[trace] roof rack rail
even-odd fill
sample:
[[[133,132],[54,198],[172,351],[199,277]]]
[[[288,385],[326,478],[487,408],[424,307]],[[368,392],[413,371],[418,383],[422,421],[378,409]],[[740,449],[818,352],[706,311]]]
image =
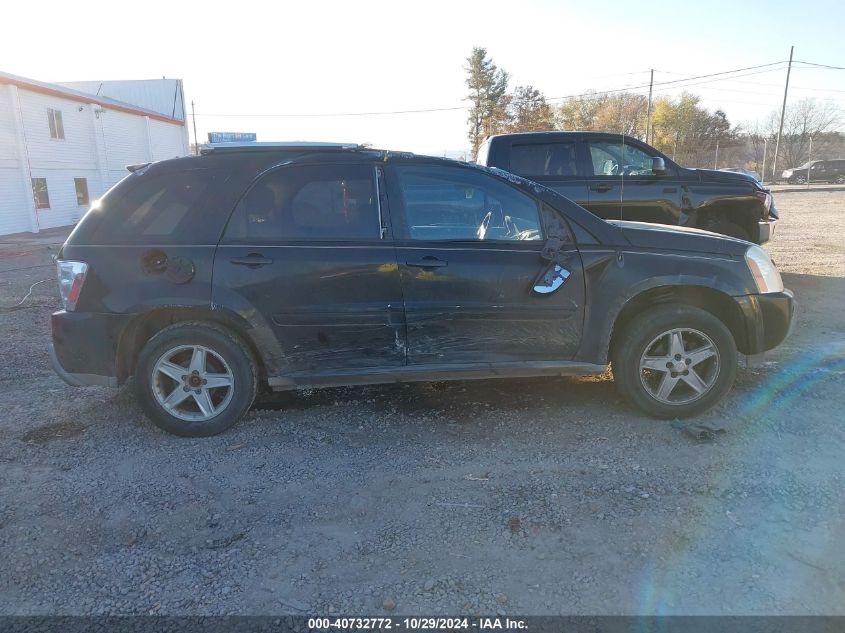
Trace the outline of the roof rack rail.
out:
[[[343,151],[361,149],[361,145],[353,143],[307,142],[262,142],[249,141],[245,142],[227,142],[200,145],[200,154],[248,151],[300,150],[307,151]]]

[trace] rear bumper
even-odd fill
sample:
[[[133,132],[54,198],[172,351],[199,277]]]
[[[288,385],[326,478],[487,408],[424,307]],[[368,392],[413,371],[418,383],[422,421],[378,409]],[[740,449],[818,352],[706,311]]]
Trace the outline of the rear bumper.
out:
[[[787,289],[782,292],[762,294],[747,295],[734,298],[741,312],[746,339],[742,344],[739,351],[747,355],[755,355],[774,348],[785,340],[791,330],[795,306],[793,293]]]
[[[51,320],[53,342],[49,351],[51,364],[55,372],[67,383],[73,386],[82,386],[93,385],[114,387],[118,385],[118,374],[116,364],[118,341],[129,318],[127,315],[102,314],[59,311],[52,315]]]
[[[768,242],[774,235],[774,234],[778,220],[773,218],[772,219],[758,222],[758,244],[762,244]]]
[[[104,376],[96,374],[78,373],[70,373],[65,370],[58,359],[56,354],[54,344],[49,344],[49,355],[52,368],[61,379],[69,385],[77,387],[82,386],[94,386],[117,387],[118,385],[116,376]]]

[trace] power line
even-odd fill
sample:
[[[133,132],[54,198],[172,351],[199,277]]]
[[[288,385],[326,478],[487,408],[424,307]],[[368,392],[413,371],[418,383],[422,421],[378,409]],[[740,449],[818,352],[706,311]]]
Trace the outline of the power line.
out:
[[[793,63],[798,63],[805,64],[809,66],[816,67],[822,69],[845,70],[845,67],[822,64],[804,61],[797,61]]]
[[[328,117],[361,116],[388,115],[405,114],[463,110],[469,109],[469,106],[455,106],[457,107],[434,108],[424,109],[406,110],[367,112],[320,113],[266,113],[244,114],[222,113],[197,113],[196,116],[213,117],[267,117],[290,118],[311,118]]]
[[[704,85],[717,82],[737,80],[743,78],[782,70],[785,60],[764,64],[700,75],[686,76],[680,79],[654,82],[655,92],[665,93],[671,90]],[[323,118],[417,114],[468,110],[471,106],[453,106],[447,107],[378,111],[356,112],[312,113],[196,113],[198,117],[273,118]],[[644,94],[635,91],[649,88],[650,83],[629,85],[598,91],[594,90],[556,97],[545,98],[550,103],[576,98],[597,99],[615,93]],[[799,62],[822,68],[833,69],[845,69],[840,67],[806,62]],[[634,71],[629,73],[620,73],[603,77],[641,74],[648,71]],[[762,102],[732,101],[749,105],[766,105]],[[681,75],[677,72],[656,70],[663,73]],[[799,88],[810,90],[826,90],[821,88]],[[755,82],[759,85],[778,85]],[[841,90],[829,90],[833,92],[845,92]],[[825,99],[831,101],[839,101],[836,99]],[[708,88],[712,90],[720,90],[717,88]]]
[[[199,113],[195,116],[216,117],[310,118],[322,118],[356,116],[396,115],[466,110],[470,106],[456,106],[452,107],[369,112],[310,113],[267,113],[245,114],[221,113],[217,114],[207,113],[203,114]],[[769,67],[786,63],[782,61],[708,74],[682,79],[654,83],[655,86],[668,85],[686,82],[692,79],[701,79]],[[591,91],[558,97],[546,98],[547,103],[580,97],[589,97],[621,92],[625,92],[649,87],[649,83],[640,85],[632,85],[614,89],[599,91]]]
[[[724,78],[710,79],[706,81],[693,81],[701,77],[693,77],[681,80],[676,80],[670,83],[677,84],[683,82],[688,82],[681,85],[673,86],[676,88],[688,87],[730,80],[778,71],[783,69],[781,68],[751,72],[740,75],[734,75],[728,78]],[[665,85],[662,81],[660,85]]]
[[[792,88],[799,90],[807,90],[827,92],[845,92],[845,90],[841,90],[829,88],[824,88],[801,86],[795,86]],[[776,87],[780,88],[783,84],[767,82],[743,81],[740,83],[761,86]],[[655,72],[673,75],[683,76],[688,80],[694,77],[686,73],[680,73],[672,71],[658,70],[656,68]],[[727,82],[733,81],[733,77],[723,80]],[[793,71],[797,69],[793,66]],[[811,68],[803,68],[806,69],[813,69]]]

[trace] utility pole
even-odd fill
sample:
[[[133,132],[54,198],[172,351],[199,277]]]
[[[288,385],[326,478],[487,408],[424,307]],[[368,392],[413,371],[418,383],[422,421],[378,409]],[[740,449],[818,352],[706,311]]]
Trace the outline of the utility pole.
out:
[[[767,153],[767,138],[764,138],[764,149],[762,165],[762,169],[760,170],[761,184],[765,181],[765,172]]]
[[[645,140],[646,144],[650,144],[649,137],[651,125],[652,102],[652,98],[653,80],[654,71],[655,70],[651,69],[651,75],[648,98],[647,119],[646,136]]]
[[[779,148],[779,143],[781,138],[783,127],[790,75],[794,49],[794,46],[791,46],[788,68],[786,79],[779,129],[776,141],[775,151],[772,163],[772,181],[776,181],[776,171]]]
[[[718,169],[717,168],[718,163],[719,143],[719,139],[717,139],[716,144],[715,153],[714,166],[714,170]]]
[[[191,103],[192,109],[193,129],[195,141],[195,154],[198,155],[199,153],[198,140],[196,128],[196,122],[195,113],[194,102],[192,99]]]

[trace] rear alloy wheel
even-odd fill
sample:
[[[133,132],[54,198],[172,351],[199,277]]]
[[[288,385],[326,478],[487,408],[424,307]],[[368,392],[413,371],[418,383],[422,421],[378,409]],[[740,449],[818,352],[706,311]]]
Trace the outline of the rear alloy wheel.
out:
[[[225,431],[239,420],[252,404],[257,387],[257,368],[250,352],[240,341],[219,327],[203,323],[185,323],[171,326],[161,331],[146,344],[139,357],[135,375],[137,397],[143,410],[157,426],[171,433],[182,436],[199,437],[214,435]]]
[[[661,418],[684,417],[700,413],[712,406],[730,390],[735,377],[737,362],[737,351],[733,336],[723,323],[713,315],[696,307],[679,304],[667,304],[647,310],[631,321],[614,346],[613,370],[615,381],[623,394],[648,413]]]
[[[159,405],[174,417],[187,421],[208,422],[227,407],[235,390],[234,376],[226,361],[218,354],[209,348],[199,345],[180,345],[165,352],[155,364],[152,371],[151,382],[153,393]]]
[[[845,175],[840,175],[835,178],[835,183],[841,185],[841,184],[845,184]]]

